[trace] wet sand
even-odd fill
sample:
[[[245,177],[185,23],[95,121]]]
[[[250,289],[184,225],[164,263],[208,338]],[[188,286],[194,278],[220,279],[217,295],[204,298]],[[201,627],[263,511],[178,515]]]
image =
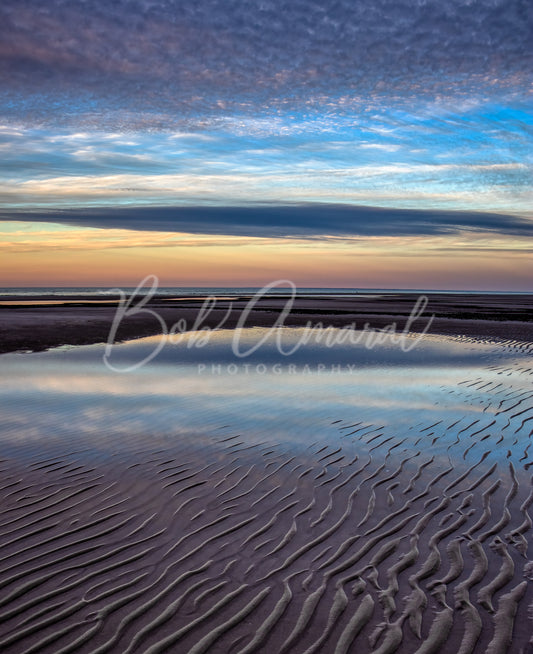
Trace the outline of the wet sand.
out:
[[[117,310],[110,297],[94,296],[69,297],[22,296],[17,300],[23,304],[16,305],[13,296],[0,297],[0,353],[23,350],[37,351],[65,344],[80,345],[107,341]],[[435,316],[430,328],[430,333],[533,341],[533,295],[457,294],[428,294],[428,304],[423,313],[408,326],[411,332],[423,332],[431,315]],[[395,322],[399,330],[404,329],[419,296],[415,293],[387,294],[361,294],[350,297],[298,297],[283,324],[290,326],[304,326],[308,321],[341,327],[355,323],[361,330],[367,322],[372,329],[381,329]],[[242,296],[236,299],[220,298],[208,314],[199,319],[204,299],[160,296],[152,298],[146,307],[160,315],[169,330],[180,320],[184,320],[190,330],[198,319],[200,327],[214,328],[222,322],[229,328],[234,327],[251,296]],[[143,311],[122,319],[115,340],[133,339],[161,333],[161,323],[153,316]],[[287,300],[279,297],[267,296],[255,304],[246,321],[246,326],[270,326],[278,319]]]
[[[155,426],[164,409],[156,405],[152,432],[134,421],[107,420],[88,436],[99,405],[85,402],[77,414],[55,415],[52,422],[36,408],[27,426],[6,428],[1,457],[0,651],[10,654],[86,652],[223,654],[256,652],[303,653],[505,654],[531,651],[533,599],[531,536],[533,508],[533,404],[531,343],[509,339],[496,343],[494,358],[456,383],[442,381],[437,400],[406,425],[405,408],[391,396],[390,415],[371,407],[365,413],[347,403],[340,415],[329,415],[321,432],[303,416],[299,447],[289,445],[283,437],[284,414],[279,416],[280,431],[221,424],[201,430],[180,431],[179,410],[175,411],[175,434]],[[412,402],[428,403],[423,390],[412,385]],[[61,399],[76,389],[62,391],[55,382],[51,388]],[[459,338],[467,349],[479,341]],[[31,420],[40,425],[40,434],[32,433]],[[139,415],[151,407],[137,402]]]

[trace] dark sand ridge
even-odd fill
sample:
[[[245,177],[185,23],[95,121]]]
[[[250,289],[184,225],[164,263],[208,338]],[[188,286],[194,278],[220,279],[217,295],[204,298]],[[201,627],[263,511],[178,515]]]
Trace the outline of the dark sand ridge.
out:
[[[476,418],[413,424],[405,436],[380,423],[331,421],[331,443],[313,442],[298,456],[272,439],[250,445],[246,437],[223,428],[208,437],[196,434],[189,440],[128,439],[127,447],[92,447],[89,457],[81,440],[77,447],[51,443],[5,445],[1,459],[0,651],[11,654],[86,652],[223,654],[259,652],[304,653],[502,654],[526,652],[532,631],[533,573],[530,553],[533,501],[531,441],[533,421],[533,394],[515,383],[531,376],[531,345],[508,343],[501,346],[517,350],[518,362],[490,366],[498,380],[467,378],[449,391],[453,402],[480,406]]]
[[[66,301],[64,305],[42,305],[38,302],[51,297],[24,297],[20,300],[36,302],[33,306],[0,305],[0,352],[23,350],[37,351],[64,344],[80,345],[107,341],[117,309],[99,296],[74,298],[70,296],[52,298],[56,302]],[[533,295],[447,294],[429,294],[427,307],[421,316],[411,324],[410,331],[418,332],[424,329],[431,314],[435,314],[429,333],[533,341]],[[403,329],[420,295],[406,293],[332,298],[322,297],[300,297],[283,323],[289,326],[304,326],[308,321],[340,327],[354,323],[362,329],[367,322],[371,328],[382,328],[396,321],[399,330]],[[160,315],[169,329],[181,318],[191,328],[203,303],[203,299],[158,297],[151,300],[148,306]],[[117,335],[117,340],[136,338],[161,333],[161,327],[156,318],[145,313],[130,316],[121,322]],[[271,326],[279,316],[286,300],[270,296],[257,303],[246,321],[247,326]],[[225,318],[229,305],[229,299],[219,299],[214,309],[201,321],[201,325],[213,328]],[[233,309],[224,322],[225,327],[234,327],[250,297],[243,296],[232,301]],[[14,302],[14,297],[0,297],[0,302]],[[102,305],[94,304],[101,299]]]

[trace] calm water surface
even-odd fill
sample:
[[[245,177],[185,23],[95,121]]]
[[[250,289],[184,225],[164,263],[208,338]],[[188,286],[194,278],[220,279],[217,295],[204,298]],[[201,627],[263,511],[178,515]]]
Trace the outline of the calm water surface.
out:
[[[303,336],[303,330],[284,328],[278,340],[264,329],[244,329],[239,344],[241,353],[264,341],[251,356],[237,357],[232,350],[233,331],[213,332],[205,344],[206,334],[194,334],[176,343],[166,342],[157,355],[142,366],[134,368],[163,345],[160,337],[152,337],[113,346],[107,361],[114,369],[104,364],[105,345],[60,348],[42,353],[7,354],[0,357],[1,419],[3,446],[49,447],[66,441],[103,450],[143,439],[146,444],[163,439],[193,439],[223,432],[242,434],[251,444],[265,441],[297,449],[322,441],[330,444],[350,433],[349,425],[390,432],[396,439],[403,438],[402,449],[419,444],[420,439],[442,453],[447,452],[460,429],[473,423],[490,431],[490,439],[505,435],[505,448],[525,449],[526,443],[514,435],[508,424],[512,414],[505,410],[505,399],[526,394],[530,380],[522,371],[529,359],[519,348],[428,335],[415,344],[414,336],[404,342],[404,349],[390,339],[370,349],[365,341],[328,347],[323,343],[309,343],[287,356],[279,353],[279,341],[285,353],[294,348]],[[479,448],[475,443],[463,460],[477,456]],[[417,425],[435,426],[420,434]],[[503,449],[500,445],[490,456],[501,456]]]

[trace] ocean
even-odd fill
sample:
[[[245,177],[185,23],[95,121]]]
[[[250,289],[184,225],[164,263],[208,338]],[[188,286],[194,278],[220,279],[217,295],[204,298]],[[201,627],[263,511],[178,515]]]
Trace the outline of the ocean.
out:
[[[409,289],[345,288],[313,287],[297,287],[298,295],[325,296],[348,296],[356,294],[374,294],[378,293],[411,294],[415,293],[434,294],[444,293],[481,295],[486,294],[509,295],[526,295],[530,293],[526,291],[458,290],[430,289]],[[44,286],[42,287],[8,287],[0,288],[0,296],[66,296],[70,295],[81,296],[108,295],[118,288],[127,293],[132,293],[137,287],[70,287]],[[156,295],[169,296],[179,295],[193,297],[211,295],[239,296],[252,294],[260,291],[262,287],[208,287],[195,286],[191,287],[159,287]],[[286,295],[290,289],[286,286],[281,286],[268,290],[270,294]],[[147,293],[151,288],[147,285],[139,293]]]

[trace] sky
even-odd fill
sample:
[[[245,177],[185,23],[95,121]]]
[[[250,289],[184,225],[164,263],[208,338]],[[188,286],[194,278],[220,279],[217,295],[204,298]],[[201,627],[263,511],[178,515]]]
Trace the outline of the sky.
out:
[[[194,0],[3,0],[0,11],[0,286],[134,286],[148,274],[156,274],[163,286],[261,286],[282,277],[302,286],[508,290],[533,290],[533,107],[533,6],[529,0]]]

